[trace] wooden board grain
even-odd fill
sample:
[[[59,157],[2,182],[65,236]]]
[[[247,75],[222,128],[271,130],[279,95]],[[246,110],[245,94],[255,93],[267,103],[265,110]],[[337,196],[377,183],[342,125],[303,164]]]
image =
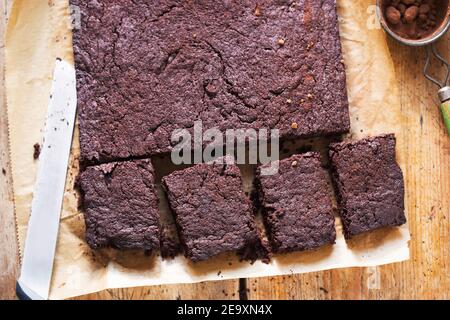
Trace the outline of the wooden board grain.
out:
[[[401,105],[404,116],[400,125],[407,144],[408,156],[406,160],[407,169],[405,177],[407,197],[408,221],[412,237],[410,245],[412,258],[406,262],[379,267],[342,269],[299,275],[252,279],[246,279],[247,292],[246,296],[250,299],[448,299],[450,290],[450,240],[449,236],[450,190],[450,140],[444,130],[436,99],[436,88],[421,76],[426,53],[421,49],[415,49],[402,46],[389,40],[389,45],[396,69],[401,95]],[[13,298],[18,266],[18,254],[15,234],[7,133],[6,112],[4,101],[3,69],[0,75],[0,171],[0,248],[0,299]],[[79,298],[83,299],[239,299],[239,280],[205,283],[107,290]],[[0,4],[0,12],[2,16],[0,27],[2,38],[0,45],[0,61],[3,66],[3,38],[7,7],[11,0],[2,0]],[[450,33],[438,43],[438,50],[450,61]]]
[[[133,299],[156,300],[173,300],[177,299],[198,300],[217,300],[221,299],[228,300],[234,300],[239,299],[239,280],[231,280],[229,281],[224,281],[208,282],[192,284],[168,285],[160,286],[144,287],[106,290],[96,293],[75,298],[78,299],[85,299],[89,300],[104,299]]]

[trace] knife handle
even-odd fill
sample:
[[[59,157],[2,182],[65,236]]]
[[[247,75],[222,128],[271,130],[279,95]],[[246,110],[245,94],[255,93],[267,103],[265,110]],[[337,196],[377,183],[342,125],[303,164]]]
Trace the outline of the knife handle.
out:
[[[16,294],[19,300],[32,300],[25,292],[21,287],[19,283],[20,282],[16,282]]]
[[[447,132],[450,138],[450,88],[449,86],[445,86],[438,91],[438,95],[439,99],[441,102],[440,108],[442,113],[442,116]]]
[[[450,100],[448,100],[444,102],[440,106],[442,114],[444,123],[447,130],[447,133],[450,137]]]

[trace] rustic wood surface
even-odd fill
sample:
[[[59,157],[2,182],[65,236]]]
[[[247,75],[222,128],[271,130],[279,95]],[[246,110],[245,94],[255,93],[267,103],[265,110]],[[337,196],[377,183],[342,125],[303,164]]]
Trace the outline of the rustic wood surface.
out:
[[[408,149],[406,181],[407,203],[410,230],[412,235],[411,247],[411,259],[405,262],[379,267],[342,269],[299,275],[229,281],[209,282],[191,285],[178,285],[108,290],[79,298],[86,299],[294,299],[449,299],[450,285],[450,240],[449,236],[450,190],[450,139],[446,134],[437,105],[436,94],[436,87],[423,78],[422,72],[425,56],[423,49],[415,49],[402,46],[390,40],[389,45],[396,68],[396,72],[401,90],[401,105],[404,117],[399,125],[403,130]],[[3,67],[0,75],[0,171],[0,262],[0,299],[15,298],[15,281],[18,271],[18,254],[15,234],[7,133],[6,108],[3,89],[4,83]],[[438,50],[450,61],[450,33],[438,43]],[[3,37],[8,3],[13,0],[2,0],[0,4],[1,19],[0,32]],[[2,37],[0,45],[0,61],[3,65],[4,42]]]

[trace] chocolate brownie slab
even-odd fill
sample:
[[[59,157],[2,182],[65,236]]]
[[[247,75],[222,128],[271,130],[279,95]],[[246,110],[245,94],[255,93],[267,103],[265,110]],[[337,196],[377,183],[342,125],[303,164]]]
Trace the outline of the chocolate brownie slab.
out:
[[[256,185],[258,193],[258,198],[262,207],[265,223],[273,252],[280,253],[313,249],[323,245],[334,243],[336,237],[330,189],[327,183],[326,173],[321,164],[320,153],[310,152],[305,154],[295,155],[287,159],[279,161],[279,172],[274,175],[261,175],[261,166],[256,171]]]
[[[181,1],[110,0],[106,2],[86,0],[69,0],[81,11],[81,28],[75,30],[73,39],[77,76],[81,153],[83,161],[103,162],[135,156],[153,155],[170,151],[173,146],[171,135],[174,129],[192,128],[196,120],[202,120],[204,130],[215,127],[223,131],[230,128],[279,129],[282,138],[292,138],[336,134],[349,131],[349,120],[345,73],[341,52],[335,0],[309,1],[266,0],[220,1],[203,0]]]
[[[83,203],[85,212],[86,232],[86,238],[88,243],[93,249],[110,246],[122,249],[159,249],[159,222],[158,199],[154,187],[154,171],[150,160],[140,160],[105,164],[86,168],[80,177],[80,184],[83,197]]]
[[[236,251],[244,258],[253,260],[261,256],[259,252],[262,245],[252,212],[252,204],[243,191],[240,170],[235,164],[218,163],[212,164],[204,163],[179,171],[174,172],[162,178],[163,186],[167,194],[170,207],[174,214],[181,242],[184,247],[186,256],[195,262],[207,259],[223,252]]]
[[[399,226],[406,222],[404,211],[404,184],[402,172],[395,159],[395,150],[396,140],[393,133],[351,142],[346,142],[331,144],[329,153],[330,157],[334,181],[337,187],[340,210],[345,236],[349,238],[358,234],[387,226]]]

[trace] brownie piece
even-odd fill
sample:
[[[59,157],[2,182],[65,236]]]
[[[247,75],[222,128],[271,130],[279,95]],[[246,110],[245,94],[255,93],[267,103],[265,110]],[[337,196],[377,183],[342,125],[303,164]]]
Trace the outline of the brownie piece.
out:
[[[82,0],[69,0],[81,11],[81,28],[74,31],[73,43],[76,63],[81,152],[82,160],[88,162],[104,162],[136,156],[145,156],[169,152],[175,143],[170,140],[174,129],[192,129],[195,121],[202,120],[203,130],[215,127],[223,131],[230,128],[279,129],[281,138],[293,138],[337,134],[349,131],[349,121],[345,71],[342,59],[335,0],[309,1],[266,0],[220,1],[201,0],[187,1],[164,0],[160,1],[111,0],[104,4],[100,1]]]
[[[331,144],[329,152],[331,163],[333,179],[337,187],[338,198],[340,207],[340,213],[346,238],[368,231],[387,226],[399,226],[406,222],[404,211],[404,184],[402,172],[395,159],[395,151],[396,139],[392,133],[358,141],[337,143]]]
[[[216,163],[203,163],[180,171],[176,171],[162,179],[163,186],[167,194],[170,207],[174,214],[180,240],[184,248],[185,254],[188,258],[195,262],[207,259],[223,252],[236,251],[242,258],[253,260],[260,256],[262,244],[254,219],[251,202],[244,193],[239,168],[233,164],[214,162]]]
[[[85,212],[86,232],[87,242],[91,248],[95,249],[109,246],[121,249],[143,249],[148,250],[159,249],[159,221],[158,200],[154,185],[154,171],[150,160],[138,160],[105,164],[86,168],[81,174],[79,181],[83,197],[83,204]]]
[[[261,175],[261,166],[257,169],[255,181],[259,204],[261,205],[265,223],[273,252],[282,253],[313,249],[328,244],[334,244],[336,236],[331,196],[331,191],[327,183],[326,171],[322,168],[320,154],[316,152],[309,152],[304,154],[294,155],[290,158],[279,161],[279,168],[278,173],[271,175]]]

